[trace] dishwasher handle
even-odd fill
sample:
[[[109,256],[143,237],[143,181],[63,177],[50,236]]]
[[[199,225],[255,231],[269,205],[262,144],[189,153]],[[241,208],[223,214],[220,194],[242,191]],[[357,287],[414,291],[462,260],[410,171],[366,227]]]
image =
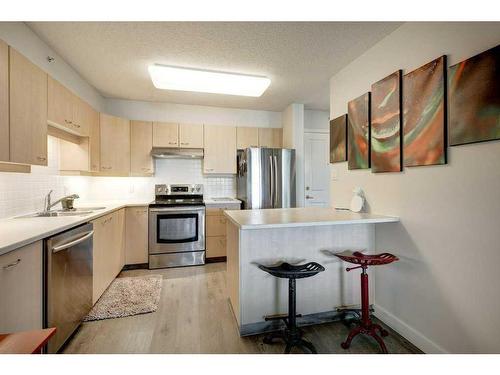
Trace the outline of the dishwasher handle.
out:
[[[92,230],[81,237],[69,242],[52,248],[52,252],[55,253],[67,249],[80,243],[83,242],[94,235],[94,230]]]

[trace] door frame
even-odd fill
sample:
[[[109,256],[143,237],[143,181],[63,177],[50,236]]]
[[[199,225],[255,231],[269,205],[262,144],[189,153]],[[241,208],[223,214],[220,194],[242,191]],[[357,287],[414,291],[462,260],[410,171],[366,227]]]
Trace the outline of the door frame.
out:
[[[306,199],[306,157],[305,152],[306,148],[305,147],[307,135],[309,134],[313,135],[314,134],[323,134],[328,136],[329,134],[329,129],[304,128],[304,136],[303,140],[304,144],[304,156],[303,160],[304,168],[304,182],[303,187],[302,196],[304,200],[304,207],[308,207],[306,205],[307,200]],[[328,188],[328,200],[327,205],[329,206],[331,205],[330,188]]]

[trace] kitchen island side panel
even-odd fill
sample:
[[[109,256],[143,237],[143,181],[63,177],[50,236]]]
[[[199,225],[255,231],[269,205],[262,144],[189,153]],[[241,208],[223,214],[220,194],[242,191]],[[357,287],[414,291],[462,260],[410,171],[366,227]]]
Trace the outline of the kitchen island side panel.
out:
[[[325,266],[325,271],[313,277],[297,281],[297,312],[304,315],[332,311],[338,307],[360,303],[359,271],[345,272],[346,264],[326,252],[338,252],[349,249],[358,250],[369,253],[373,252],[375,224],[354,224],[348,225],[317,226],[247,230],[240,230],[239,263],[239,280],[240,332],[242,326],[263,321],[263,316],[288,312],[288,280],[276,278],[258,269],[257,264],[271,264],[283,261],[291,263],[317,262]]]

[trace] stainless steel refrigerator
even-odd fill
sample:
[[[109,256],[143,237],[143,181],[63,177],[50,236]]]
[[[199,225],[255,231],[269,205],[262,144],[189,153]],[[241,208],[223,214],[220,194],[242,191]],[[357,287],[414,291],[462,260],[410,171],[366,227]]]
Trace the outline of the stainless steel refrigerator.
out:
[[[237,196],[243,203],[243,209],[270,208],[287,208],[296,206],[296,191],[295,150],[291,149],[271,148],[249,148],[242,150],[238,150],[237,157],[237,163],[238,167],[237,176]]]

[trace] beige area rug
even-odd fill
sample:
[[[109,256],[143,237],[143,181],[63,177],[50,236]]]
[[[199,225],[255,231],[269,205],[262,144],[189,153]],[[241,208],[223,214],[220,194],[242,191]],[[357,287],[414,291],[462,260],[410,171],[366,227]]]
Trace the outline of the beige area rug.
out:
[[[147,313],[153,312],[157,310],[161,293],[162,279],[162,275],[150,275],[148,276],[116,278],[103,294],[83,321],[88,321],[117,318]]]

